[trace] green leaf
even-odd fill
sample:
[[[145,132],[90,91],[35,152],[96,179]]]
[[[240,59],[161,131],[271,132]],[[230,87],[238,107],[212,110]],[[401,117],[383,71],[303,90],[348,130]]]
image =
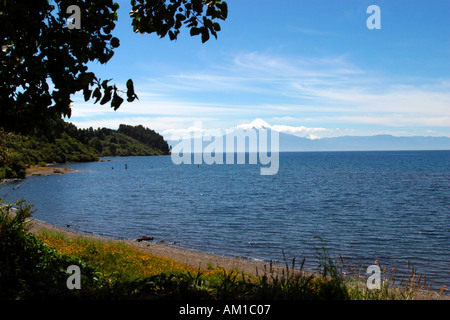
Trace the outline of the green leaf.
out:
[[[130,79],[129,79],[126,84],[127,88],[127,101],[129,102],[133,102],[136,98],[137,100],[137,95],[135,94],[134,89],[133,81]]]
[[[192,6],[193,6],[193,10],[199,14],[201,14],[203,10],[203,1],[201,0],[191,0]]]
[[[91,96],[92,90],[88,89],[89,88],[84,88],[83,91],[83,93],[85,101],[88,101],[89,100]]]
[[[176,17],[177,20],[183,21],[187,18],[182,14],[177,14]]]
[[[217,4],[217,5],[221,11],[222,14],[221,19],[224,20],[227,18],[228,14],[228,7],[226,2],[222,1],[221,3]]]
[[[110,42],[111,46],[114,48],[116,48],[120,46],[120,40],[118,38],[114,37],[113,37]]]
[[[108,84],[109,80],[104,80],[101,85],[102,85],[102,86],[105,91],[108,87]]]
[[[99,87],[97,87],[94,91],[92,96],[97,99],[95,101],[94,104],[95,104],[101,99],[102,95]]]
[[[207,28],[202,27],[201,34],[202,34],[201,39],[202,37],[202,43],[204,43],[208,41],[210,37],[209,33]]]
[[[213,28],[213,24],[211,20],[204,17],[203,20],[205,28],[206,26],[208,29],[212,29]]]
[[[132,79],[130,79],[126,82],[127,90],[135,92],[134,91],[134,85]]]
[[[216,15],[216,11],[214,6],[210,5],[209,5],[206,12],[206,16],[209,16],[214,18]]]
[[[101,105],[103,105],[110,101],[112,97],[112,87],[108,87],[105,91],[104,95],[101,101],[100,102]]]
[[[115,91],[114,94],[111,104],[111,108],[112,107],[115,109],[113,110],[117,110],[123,102],[125,100],[119,96]]]
[[[194,27],[192,29],[191,27],[190,34],[191,36],[195,36],[200,34],[201,30],[200,32],[200,28]]]
[[[95,77],[94,73],[90,72],[86,72],[88,73],[82,73],[79,77],[80,83],[81,81],[81,86],[84,88],[88,87],[93,81],[95,78]]]

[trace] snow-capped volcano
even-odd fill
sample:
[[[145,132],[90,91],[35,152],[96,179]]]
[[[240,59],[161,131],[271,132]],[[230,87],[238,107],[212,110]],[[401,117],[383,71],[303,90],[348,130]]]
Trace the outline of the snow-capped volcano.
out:
[[[263,129],[276,131],[281,134],[285,134],[289,136],[302,137],[307,139],[312,140],[320,139],[320,137],[313,133],[328,131],[324,128],[309,128],[302,126],[292,127],[294,126],[280,125],[271,125],[266,122],[261,118],[257,118],[249,124],[241,124],[236,126],[236,129],[240,129],[245,130],[254,129],[259,130]]]
[[[236,128],[245,130],[254,129],[272,129],[272,126],[270,125],[262,119],[260,118],[255,119],[255,120],[248,124],[241,124],[236,127]]]
[[[251,130],[260,130],[264,129],[279,132],[279,151],[361,151],[392,150],[450,150],[450,138],[446,137],[425,137],[421,136],[407,137],[396,137],[391,135],[357,136],[321,137],[318,134],[332,131],[331,129],[321,128],[311,128],[302,126],[270,125],[261,118],[257,118],[250,123],[237,125],[235,128],[221,130],[224,138],[229,134],[236,134],[232,129]],[[206,134],[202,128],[192,127],[187,130],[187,137],[184,139],[199,139],[203,142],[209,143],[211,139],[203,139],[203,137],[217,137],[217,132],[211,135]],[[167,140],[170,145],[175,145],[183,139],[179,133],[175,138]],[[198,132],[197,137],[194,132]]]

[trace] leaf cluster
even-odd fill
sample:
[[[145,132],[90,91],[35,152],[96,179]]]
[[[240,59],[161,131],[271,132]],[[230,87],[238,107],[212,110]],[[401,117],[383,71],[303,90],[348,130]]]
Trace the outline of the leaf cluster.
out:
[[[72,95],[82,91],[85,101],[93,100],[101,105],[109,104],[116,111],[125,100],[132,102],[137,98],[132,79],[127,80],[126,89],[120,90],[108,80],[102,80],[88,70],[87,63],[92,62],[106,63],[114,56],[114,49],[120,46],[120,40],[112,35],[118,16],[119,5],[112,0],[5,0],[0,2],[0,126],[6,130],[21,133],[28,133],[34,129],[49,127],[52,122],[63,117],[70,117],[72,113]],[[134,31],[142,33],[155,33],[162,37],[169,35],[170,40],[176,39],[183,25],[190,29],[191,35],[201,34],[202,42],[207,41],[212,34],[215,38],[221,26],[212,20],[220,19],[224,20],[227,16],[227,4],[221,1],[187,0],[155,0],[151,1],[139,0],[131,0],[132,10],[130,14]],[[67,8],[73,5],[80,7],[80,29],[69,28]]]
[[[120,96],[124,93],[126,93],[128,102],[132,102],[138,98],[134,90],[134,86],[133,82],[130,78],[126,83],[127,91],[120,90],[114,85],[108,85],[108,82],[112,79],[100,81],[102,79],[97,79],[93,73],[88,73],[90,74],[85,74],[87,87],[86,85],[83,89],[83,93],[85,101],[95,98],[94,104],[100,101],[100,105],[104,105],[110,102],[112,108],[116,111],[120,107],[124,100],[125,99]]]
[[[89,91],[95,84],[102,92],[104,104],[111,101],[111,107],[117,109],[120,104],[115,86],[110,86],[96,78],[94,74],[88,71],[87,62],[97,61],[104,65],[111,59],[114,53],[113,49],[119,46],[119,41],[111,33],[115,26],[119,6],[111,0],[93,1],[65,0],[54,0],[51,5],[48,0],[8,1],[0,1],[0,44],[1,48],[0,55],[1,64],[0,75],[0,126],[9,131],[29,132],[30,128],[47,126],[49,119],[57,119],[62,116],[71,117],[72,95],[82,90],[86,98],[90,98]],[[82,25],[81,30],[72,30],[67,27],[67,7],[71,5],[78,5],[81,11]]]
[[[226,1],[202,0],[172,0],[168,1],[160,0],[153,1],[139,0],[131,0],[132,8],[130,15],[134,32],[145,33],[155,33],[162,38],[169,34],[170,40],[176,40],[180,33],[180,29],[184,26],[190,29],[190,36],[201,35],[202,43],[207,42],[212,34],[217,39],[217,32],[221,30],[219,23],[213,20],[226,20],[228,13],[228,7]]]

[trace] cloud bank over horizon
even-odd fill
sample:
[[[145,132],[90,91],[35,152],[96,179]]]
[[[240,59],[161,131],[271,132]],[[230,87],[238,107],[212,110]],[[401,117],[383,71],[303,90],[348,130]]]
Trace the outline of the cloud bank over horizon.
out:
[[[106,78],[113,78],[118,87],[124,87],[127,79],[132,77],[139,100],[130,103],[125,103],[115,112],[107,107],[85,102],[82,95],[75,96],[71,121],[80,128],[97,127],[117,128],[119,124],[142,125],[164,134],[194,131],[194,121],[202,121],[204,130],[223,130],[262,119],[281,132],[305,137],[318,138],[352,135],[364,136],[386,134],[397,136],[450,136],[450,56],[448,18],[449,3],[437,2],[432,3],[392,1],[381,4],[383,27],[379,30],[367,30],[367,5],[358,0],[351,0],[344,3],[333,1],[287,1],[283,7],[272,1],[263,2],[255,0],[240,1],[230,0],[230,16],[224,24],[218,38],[201,45],[191,37],[183,37],[173,43],[152,37],[143,37],[133,34],[128,24],[119,19],[117,34],[122,44],[106,67],[93,65],[94,70]],[[124,6],[121,10],[126,17],[128,8]]]

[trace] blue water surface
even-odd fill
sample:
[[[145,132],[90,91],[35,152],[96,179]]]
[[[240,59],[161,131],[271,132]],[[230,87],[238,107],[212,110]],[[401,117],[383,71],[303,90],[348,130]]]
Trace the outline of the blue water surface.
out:
[[[133,239],[142,236],[153,236],[155,240],[181,247],[223,255],[244,257],[261,260],[306,259],[306,266],[313,268],[318,266],[318,248],[324,244],[332,257],[341,256],[345,265],[361,270],[378,260],[384,265],[399,269],[398,274],[409,274],[408,264],[433,281],[435,289],[444,284],[450,287],[450,151],[382,151],[376,152],[301,152],[280,154],[278,174],[269,176],[260,175],[259,165],[239,165],[173,164],[170,156],[106,158],[101,162],[84,163],[63,165],[81,172],[55,176],[30,177],[20,182],[2,185],[0,195],[10,201],[22,198],[34,204],[34,218],[53,224],[84,232],[122,239]]]

